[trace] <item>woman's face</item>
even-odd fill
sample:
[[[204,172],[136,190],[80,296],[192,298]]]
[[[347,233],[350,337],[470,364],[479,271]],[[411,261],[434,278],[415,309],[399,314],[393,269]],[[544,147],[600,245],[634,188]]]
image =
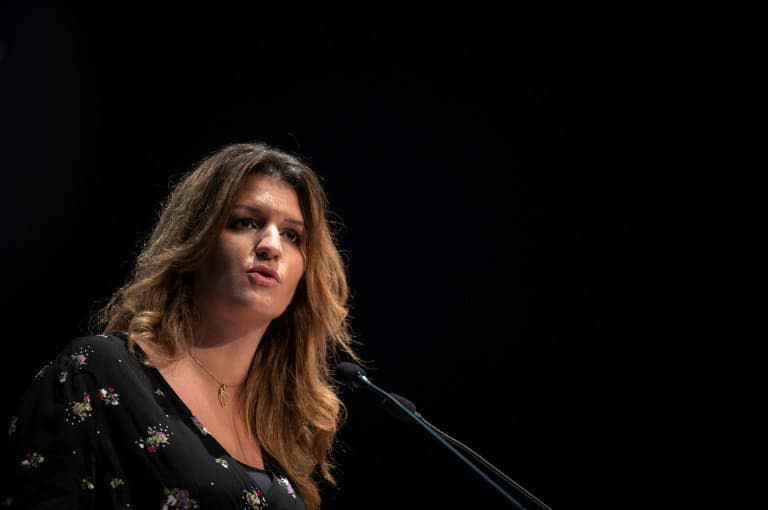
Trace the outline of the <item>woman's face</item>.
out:
[[[270,321],[282,314],[293,298],[298,283],[304,273],[305,263],[302,248],[305,234],[304,221],[295,191],[284,182],[262,174],[249,176],[236,198],[228,219],[220,233],[212,251],[195,277],[195,300],[204,316],[211,312],[218,318]]]

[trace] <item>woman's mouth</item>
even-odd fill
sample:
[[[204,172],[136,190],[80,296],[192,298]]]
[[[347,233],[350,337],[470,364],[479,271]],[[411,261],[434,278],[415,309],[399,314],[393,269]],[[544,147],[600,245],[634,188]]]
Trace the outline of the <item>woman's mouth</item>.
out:
[[[248,276],[255,284],[263,286],[276,286],[279,282],[279,276],[277,272],[267,266],[260,265],[250,268],[247,272]]]
[[[261,273],[255,272],[247,272],[248,276],[250,280],[258,285],[263,286],[274,286],[278,284],[278,280],[270,276],[267,276]]]

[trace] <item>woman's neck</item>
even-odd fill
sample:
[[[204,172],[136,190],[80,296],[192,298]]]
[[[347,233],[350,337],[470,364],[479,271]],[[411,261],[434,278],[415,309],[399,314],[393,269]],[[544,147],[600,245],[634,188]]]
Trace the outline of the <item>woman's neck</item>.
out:
[[[194,345],[190,347],[190,354],[195,357],[200,364],[221,383],[231,386],[236,386],[241,384],[246,380],[253,357],[261,341],[268,324],[243,326],[224,321],[213,324],[209,321],[204,321],[194,332]]]

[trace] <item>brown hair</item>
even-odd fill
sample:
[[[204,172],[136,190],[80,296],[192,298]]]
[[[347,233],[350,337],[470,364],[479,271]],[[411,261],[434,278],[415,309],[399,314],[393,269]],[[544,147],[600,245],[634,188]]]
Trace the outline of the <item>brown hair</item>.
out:
[[[306,227],[306,240],[303,249],[307,267],[291,302],[283,314],[271,322],[253,358],[244,393],[247,425],[265,450],[279,462],[296,485],[308,509],[317,509],[320,503],[317,473],[333,485],[330,456],[334,439],[345,409],[337,396],[330,370],[329,357],[335,358],[342,351],[355,360],[348,323],[348,287],[344,265],[330,230],[326,196],[317,176],[308,165],[297,157],[260,143],[229,145],[207,156],[174,187],[153,231],[138,257],[129,281],[115,293],[95,318],[101,331],[123,330],[128,333],[130,350],[134,349],[136,338],[159,348],[169,360],[181,357],[189,345],[196,322],[191,276],[204,259],[227,220],[235,196],[249,175],[263,173],[279,179],[292,187],[297,195]]]

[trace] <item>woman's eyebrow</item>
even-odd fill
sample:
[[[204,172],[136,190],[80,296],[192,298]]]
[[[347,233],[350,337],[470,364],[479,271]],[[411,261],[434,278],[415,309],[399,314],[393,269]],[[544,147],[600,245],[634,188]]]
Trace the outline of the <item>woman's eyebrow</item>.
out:
[[[265,210],[263,208],[257,207],[251,205],[243,204],[234,204],[233,208],[245,209],[254,214],[265,214]],[[291,224],[304,229],[305,225],[302,221],[296,219],[290,218],[284,218],[283,223]],[[274,211],[278,213],[281,213],[281,211]]]

